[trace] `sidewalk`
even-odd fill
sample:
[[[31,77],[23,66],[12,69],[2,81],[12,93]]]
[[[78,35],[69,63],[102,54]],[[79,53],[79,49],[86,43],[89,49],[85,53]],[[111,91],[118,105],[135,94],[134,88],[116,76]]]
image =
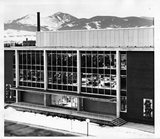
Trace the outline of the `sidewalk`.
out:
[[[154,126],[153,125],[149,125],[136,123],[129,122],[127,123],[121,127],[125,127],[139,130],[151,133],[154,133]]]
[[[5,111],[4,119],[7,120],[23,123],[30,124],[38,126],[56,129],[58,130],[69,131],[72,133],[82,134],[81,135],[88,133],[87,132],[87,125],[86,121],[70,120],[71,119],[62,118],[55,116],[53,116],[55,117],[38,114],[26,112],[16,111],[15,109],[11,108],[6,108]],[[106,126],[102,127],[97,124],[90,122],[88,127],[89,135],[92,136],[97,137],[101,137],[124,138],[130,138],[130,137],[134,138],[138,137],[139,138],[153,138],[155,133],[151,132],[149,132],[154,130],[148,130],[150,131],[145,133],[144,128],[147,132],[146,128],[147,129],[155,129],[150,126],[132,123],[128,123],[122,126],[118,127],[114,127]]]
[[[5,127],[4,129],[5,133],[4,131],[5,134],[3,135],[8,136],[61,136],[59,137],[63,136],[67,136],[74,137],[72,136],[78,137],[78,136],[80,137],[85,135],[73,133],[65,131],[55,129],[51,128],[43,127],[30,124],[22,123],[11,121],[5,120]]]

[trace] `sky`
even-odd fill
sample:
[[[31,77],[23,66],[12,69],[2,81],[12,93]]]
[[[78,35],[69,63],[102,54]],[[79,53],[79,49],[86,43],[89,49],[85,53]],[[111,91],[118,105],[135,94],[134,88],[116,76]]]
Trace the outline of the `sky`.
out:
[[[36,14],[37,12],[41,12],[41,16],[44,17],[49,16],[55,14],[53,13],[62,12],[67,13],[77,17],[78,18],[90,18],[94,16],[102,15],[109,16],[117,16],[121,17],[132,16],[143,16],[154,17],[154,4],[155,6],[154,0],[44,0],[5,0],[3,1],[4,9],[4,21],[17,19],[22,17],[28,14]]]

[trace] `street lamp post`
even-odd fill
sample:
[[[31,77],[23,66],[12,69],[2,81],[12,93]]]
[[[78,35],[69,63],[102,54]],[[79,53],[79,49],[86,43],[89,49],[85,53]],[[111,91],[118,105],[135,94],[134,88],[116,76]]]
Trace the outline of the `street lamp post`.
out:
[[[89,125],[90,119],[86,119],[87,125],[87,136],[89,136]]]
[[[70,114],[71,122],[71,132],[72,130],[72,112],[70,110]]]

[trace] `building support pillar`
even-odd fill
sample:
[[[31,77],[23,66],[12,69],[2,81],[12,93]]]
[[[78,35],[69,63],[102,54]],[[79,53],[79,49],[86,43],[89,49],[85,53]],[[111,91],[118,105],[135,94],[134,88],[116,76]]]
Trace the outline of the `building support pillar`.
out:
[[[81,92],[81,55],[79,50],[77,50],[77,93],[80,94]],[[80,104],[81,106],[80,102],[81,98],[77,98],[77,110],[80,111]]]
[[[43,52],[44,58],[43,56],[44,60],[44,90],[47,90],[48,79],[46,78],[48,78],[47,75],[47,54],[46,50],[43,50]],[[44,94],[44,106],[47,106],[47,103],[48,99],[47,94]]]
[[[117,80],[117,89],[116,92],[117,90],[116,97],[116,117],[119,118],[120,116],[121,103],[120,94],[120,53],[117,49],[116,54],[116,62],[117,60],[116,65],[116,70],[117,78],[116,76]]]
[[[16,72],[15,70],[16,74],[16,88],[19,87],[19,54],[18,50],[15,50],[15,63],[16,67],[15,65]],[[20,92],[19,94],[18,90],[16,90],[16,103],[18,103],[20,98]]]

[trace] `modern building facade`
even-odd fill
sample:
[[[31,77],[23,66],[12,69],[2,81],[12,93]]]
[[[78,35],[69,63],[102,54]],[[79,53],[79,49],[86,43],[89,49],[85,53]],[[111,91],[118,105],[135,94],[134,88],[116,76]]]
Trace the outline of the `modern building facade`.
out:
[[[13,105],[26,108],[37,109],[43,108],[43,110],[50,111],[67,115],[71,114],[74,116],[88,118],[96,120],[111,121],[119,117],[127,121],[131,121],[150,124],[154,124],[154,39],[154,28],[128,28],[125,29],[86,30],[46,32],[37,32],[36,37],[36,46],[30,47],[25,46],[21,47],[17,47],[5,48],[5,91],[6,93],[9,86],[13,94],[8,97],[16,96],[16,101]]]

